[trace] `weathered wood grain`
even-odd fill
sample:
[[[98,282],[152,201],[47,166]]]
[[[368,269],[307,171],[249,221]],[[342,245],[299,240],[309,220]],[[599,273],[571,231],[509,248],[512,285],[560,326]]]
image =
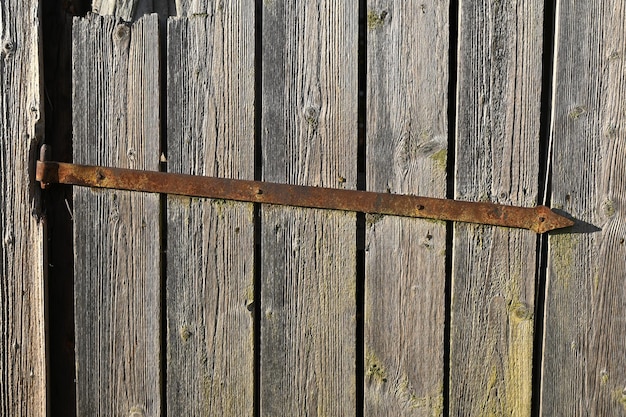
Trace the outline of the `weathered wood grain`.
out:
[[[626,346],[624,342],[626,331],[626,287],[625,283],[626,233],[624,202],[626,194],[626,133],[625,129],[626,75],[625,53],[626,37],[626,4],[617,0],[584,4],[569,1],[561,2],[557,11],[557,27],[556,64],[552,113],[553,166],[552,185],[552,206],[564,210],[580,221],[570,233],[552,234],[549,239],[549,262],[545,317],[541,407],[541,415],[596,416],[626,416]]]
[[[217,8],[218,10],[222,7],[219,0],[169,0],[170,4],[170,8],[176,16],[195,16],[212,15]],[[240,1],[242,7],[248,7],[254,9],[255,5],[253,1],[248,0],[246,1]]]
[[[355,415],[355,364],[356,221],[354,213],[339,213],[326,211],[264,206],[261,210],[261,282],[261,416],[323,415]],[[263,179],[267,181],[319,186],[356,188],[358,70],[358,2],[323,0],[308,1],[278,0],[263,3],[262,129]]]
[[[254,400],[253,304],[254,300],[254,212],[252,204],[167,196],[167,408],[170,415],[252,416]],[[254,8],[234,0],[226,2],[210,16],[170,19],[168,26],[168,91],[167,95],[168,167],[169,172],[254,180]]]
[[[147,14],[153,13],[157,13],[161,19],[174,14],[175,7],[174,3],[180,0],[92,0],[92,12],[104,16],[110,15],[118,17],[128,22],[137,20]]]
[[[222,1],[218,0],[93,0],[92,7],[93,12],[102,15],[113,15],[121,18],[127,21],[137,20],[146,14],[157,13],[162,18],[169,16],[187,17],[196,16],[213,16],[215,12],[221,12],[225,6]],[[254,2],[248,1],[240,1],[242,7],[255,8]]]
[[[485,200],[513,205],[534,206],[537,202],[540,116],[543,2],[535,0],[524,2],[463,1],[460,2],[459,23],[455,198],[463,200]],[[536,256],[536,236],[533,232],[476,225],[456,224],[454,228],[450,357],[450,415],[468,415],[529,416],[531,411],[533,341]]]
[[[160,221],[159,196],[129,192],[94,190],[77,187],[74,191],[75,311],[76,318],[77,415],[160,415],[160,354]],[[73,33],[73,92],[74,162],[153,170],[159,169],[159,95],[158,18],[150,15],[131,26],[119,22],[117,18],[92,15],[86,19],[75,19]]]
[[[43,134],[43,119],[40,23],[40,5],[38,0],[3,2],[0,12],[0,138],[0,236],[1,240],[0,251],[0,416],[46,416],[46,367],[44,285],[44,226],[42,221],[39,187],[34,181],[33,166]]]
[[[364,414],[368,416],[440,416],[443,412],[444,307],[446,232],[445,223],[394,217],[368,216],[366,224],[365,343],[365,379]],[[446,198],[446,167],[448,134],[447,115],[449,5],[447,1],[405,2],[386,0],[369,0],[368,5],[367,30],[367,188],[372,191],[412,194]]]

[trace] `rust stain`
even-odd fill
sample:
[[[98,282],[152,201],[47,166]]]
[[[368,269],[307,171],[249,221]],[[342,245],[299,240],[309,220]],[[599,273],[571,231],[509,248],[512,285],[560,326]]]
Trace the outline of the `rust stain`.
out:
[[[551,230],[572,226],[573,221],[554,212],[544,205],[531,208],[503,205],[486,202],[475,202],[353,190],[291,185],[256,181],[197,176],[171,173],[91,166],[38,160],[36,174],[43,188],[52,183],[168,194],[302,207],[362,212],[366,213],[484,224],[533,230],[537,233],[544,233]]]

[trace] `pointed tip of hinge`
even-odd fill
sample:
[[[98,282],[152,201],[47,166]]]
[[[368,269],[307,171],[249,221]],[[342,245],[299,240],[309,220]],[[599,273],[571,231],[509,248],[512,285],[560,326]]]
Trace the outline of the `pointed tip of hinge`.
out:
[[[575,221],[562,215],[556,213],[547,206],[540,205],[536,207],[537,221],[532,225],[531,229],[537,233],[542,234],[549,231],[574,226]]]

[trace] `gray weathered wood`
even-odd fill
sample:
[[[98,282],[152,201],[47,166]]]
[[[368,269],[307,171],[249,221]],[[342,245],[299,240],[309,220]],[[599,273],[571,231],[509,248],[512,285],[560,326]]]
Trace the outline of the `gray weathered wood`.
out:
[[[216,10],[220,10],[223,6],[219,0],[169,0],[170,4],[170,8],[176,16],[193,16],[212,15]],[[248,0],[246,1],[240,1],[242,7],[248,7],[254,9],[255,5],[253,1]]]
[[[126,21],[133,21],[139,19],[147,14],[156,13],[163,19],[170,15],[174,14],[175,7],[174,2],[180,0],[92,0],[92,12],[104,16],[109,15],[118,17]]]
[[[220,13],[224,7],[223,1],[215,0],[93,0],[92,7],[93,12],[102,15],[113,15],[128,21],[136,20],[149,13],[157,13],[161,18],[169,16],[176,16],[180,17],[193,16],[213,16],[216,12]],[[241,1],[239,6],[244,7],[255,8],[254,2],[248,1]]]
[[[513,205],[532,206],[537,204],[540,112],[543,1],[534,0],[520,3],[464,0],[460,1],[455,186],[455,198],[463,200],[486,200]],[[536,255],[536,235],[529,231],[475,225],[455,224],[454,231],[452,277],[452,306],[450,376],[450,415],[486,415],[529,416],[531,410],[533,341]]]
[[[570,214],[580,222],[570,233],[554,234],[549,237],[549,262],[545,318],[541,407],[542,415],[595,416],[626,416],[626,288],[625,282],[626,234],[624,199],[626,192],[626,135],[625,131],[626,71],[625,59],[626,31],[626,9],[622,1],[613,0],[584,4],[568,1],[562,2],[557,10],[557,35],[552,134],[553,146],[552,205]]]
[[[355,414],[355,290],[356,220],[354,214],[302,209],[264,206],[261,210],[262,279],[261,298],[261,416],[323,415],[347,416]],[[358,2],[323,0],[307,1],[275,0],[263,4],[263,48],[262,125],[263,179],[269,181],[319,186],[356,188],[357,124],[357,92]]]
[[[388,217],[368,216],[366,230],[365,355],[365,416],[440,416],[443,412],[444,307],[446,232],[445,222]],[[446,194],[448,53],[448,28],[449,5],[447,1],[405,2],[386,0],[369,0],[368,4],[367,61],[367,188],[373,191],[412,194],[444,198]]]
[[[159,196],[131,192],[92,190],[77,187],[74,191],[75,311],[76,318],[77,410],[79,415],[142,415],[156,416],[160,414],[160,259]],[[73,34],[73,99],[74,161],[78,163],[156,170],[159,166],[159,95],[158,20],[156,15],[149,16],[130,26],[119,22],[116,18],[92,15],[86,19],[75,19]]]
[[[252,204],[169,196],[167,219],[167,403],[168,415],[252,416],[254,400],[253,304],[254,298],[254,212]],[[179,173],[254,180],[254,7],[234,0],[224,2],[223,7],[211,16],[170,19],[168,26],[168,122],[168,171]]]
[[[0,11],[0,138],[0,236],[1,240],[0,253],[0,416],[46,416],[46,378],[44,280],[44,230],[40,215],[40,196],[38,184],[33,181],[32,163],[38,155],[38,147],[43,135],[41,52],[39,0],[3,2]]]

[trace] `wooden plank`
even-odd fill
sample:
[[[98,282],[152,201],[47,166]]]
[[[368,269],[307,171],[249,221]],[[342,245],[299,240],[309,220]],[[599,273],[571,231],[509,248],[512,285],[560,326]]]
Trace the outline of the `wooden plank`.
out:
[[[42,76],[41,70],[40,7],[39,0],[3,2],[0,17],[2,40],[0,47],[0,98],[0,152],[0,251],[0,416],[46,416],[46,365],[44,287],[44,225],[41,219],[41,205],[39,187],[33,180],[33,162],[37,156],[43,133]]]
[[[623,340],[626,330],[626,293],[624,260],[626,256],[626,232],[623,201],[626,194],[626,143],[624,103],[626,99],[626,67],[624,58],[626,41],[626,4],[617,0],[585,4],[561,2],[557,10],[557,36],[552,128],[553,150],[552,204],[580,221],[570,233],[552,234],[549,239],[549,263],[546,300],[541,407],[541,415],[598,416],[626,416],[626,347]]]
[[[149,13],[158,13],[161,18],[172,16],[184,17],[189,16],[212,16],[215,11],[223,9],[224,5],[217,1],[213,0],[93,0],[92,5],[92,11],[101,15],[113,15],[128,21],[136,20]],[[254,8],[254,4],[247,4],[248,7]]]
[[[91,190],[77,187],[74,192],[75,304],[77,383],[77,415],[159,415],[161,406],[160,391],[160,265],[159,196],[119,191]],[[117,18],[92,15],[86,19],[75,19],[73,33],[73,83],[74,162],[153,170],[159,169],[159,94],[158,20],[155,14],[145,18],[131,26],[119,22]]]
[[[353,213],[264,206],[261,210],[261,325],[260,414],[266,416],[321,415],[355,415],[355,363],[356,219]],[[263,179],[267,181],[333,187],[356,188],[358,68],[358,3],[328,0],[300,2],[293,0],[279,0],[263,3],[262,133]]]
[[[109,15],[118,17],[128,22],[137,20],[147,14],[156,13],[163,19],[172,14],[175,9],[174,3],[180,0],[93,0],[91,8],[92,12],[105,16]]]
[[[254,300],[254,213],[253,204],[168,196],[167,231],[167,401],[168,415],[253,416],[254,392],[253,304]],[[168,27],[168,137],[168,170],[172,172],[243,179],[254,179],[254,82],[254,7],[234,0],[227,1],[210,16],[170,19]]]
[[[455,198],[463,200],[488,200],[499,203],[532,206],[537,203],[542,53],[543,2],[535,0],[522,2],[460,1],[459,24]],[[536,236],[533,232],[476,225],[456,224],[454,228],[450,357],[450,415],[492,415],[529,416],[531,411],[532,368],[536,257]]]
[[[375,216],[368,216],[366,225],[365,358],[365,416],[440,416],[443,412],[444,335],[446,228],[444,222]],[[448,134],[447,117],[449,5],[447,1],[405,2],[386,0],[369,0],[368,4],[367,61],[367,188],[372,191],[411,194],[446,198],[446,167]]]

